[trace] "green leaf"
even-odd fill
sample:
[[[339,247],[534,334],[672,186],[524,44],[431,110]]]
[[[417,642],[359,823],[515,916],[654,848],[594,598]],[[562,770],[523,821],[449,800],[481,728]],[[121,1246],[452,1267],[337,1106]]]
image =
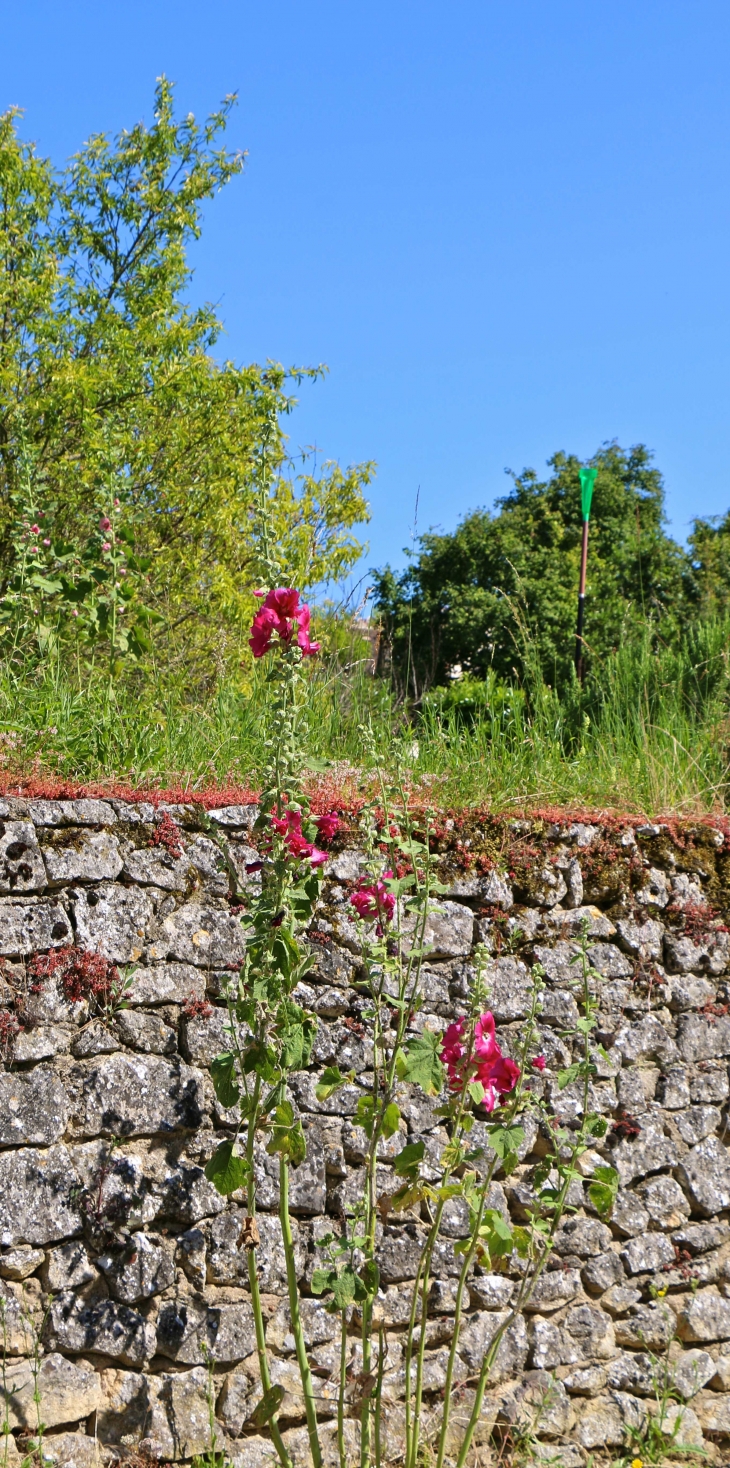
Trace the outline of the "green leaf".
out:
[[[372,1139],[377,1104],[375,1098],[371,1095],[365,1095],[359,1097],[354,1118],[355,1124],[363,1128],[369,1140]]]
[[[401,1176],[413,1179],[418,1175],[419,1167],[425,1152],[425,1144],[422,1140],[415,1143],[407,1144],[394,1159],[393,1166],[396,1173]]]
[[[227,1109],[235,1105],[240,1098],[240,1088],[235,1078],[236,1057],[230,1052],[225,1052],[213,1060],[210,1066],[210,1072],[216,1096],[221,1105]]]
[[[382,1134],[385,1139],[389,1139],[398,1132],[400,1117],[400,1110],[396,1103],[390,1103],[386,1108],[383,1115],[382,1128]]]
[[[346,1083],[347,1077],[343,1076],[337,1066],[330,1066],[325,1068],[315,1088],[316,1099],[320,1102],[324,1102],[342,1086]]]
[[[222,1196],[228,1196],[245,1185],[248,1171],[246,1161],[235,1154],[233,1140],[220,1143],[206,1165],[204,1171],[207,1178],[211,1181]]]
[[[295,1168],[306,1158],[306,1144],[301,1124],[294,1116],[293,1108],[290,1102],[284,1101],[276,1107],[272,1135],[265,1151],[271,1155],[279,1155],[289,1160]]]
[[[441,1036],[430,1030],[424,1030],[421,1034],[408,1042],[404,1056],[403,1079],[417,1085],[429,1096],[436,1096],[441,1092],[443,1085],[443,1065],[439,1055],[442,1040]]]
[[[269,1423],[279,1408],[285,1394],[285,1388],[278,1384],[270,1387],[245,1421],[247,1426],[262,1427]]]
[[[605,1218],[609,1217],[614,1205],[620,1181],[618,1172],[610,1166],[600,1166],[595,1169],[593,1177],[588,1189],[589,1198],[600,1217]]]
[[[518,1126],[508,1127],[495,1126],[488,1128],[488,1136],[491,1147],[502,1160],[510,1153],[517,1153],[525,1138],[525,1133],[522,1127]]]
[[[570,1084],[574,1082],[580,1073],[581,1068],[580,1063],[574,1063],[569,1067],[559,1071],[557,1076],[559,1089],[562,1091]]]

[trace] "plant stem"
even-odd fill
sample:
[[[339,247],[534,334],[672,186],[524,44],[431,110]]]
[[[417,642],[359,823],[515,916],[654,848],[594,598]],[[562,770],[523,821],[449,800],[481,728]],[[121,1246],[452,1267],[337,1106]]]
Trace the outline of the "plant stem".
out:
[[[280,1217],[285,1255],[291,1320],[304,1399],[309,1441],[314,1468],[322,1468],[322,1457],[319,1442],[313,1382],[307,1354],[299,1307],[298,1285],[289,1207],[289,1174],[288,1161],[282,1154],[279,1169],[280,1195]]]
[[[247,1259],[248,1274],[255,1328],[262,1393],[264,1397],[271,1391],[271,1380],[265,1336],[265,1326],[261,1304],[256,1249],[249,1249]],[[246,1151],[247,1167],[247,1210],[250,1217],[255,1216],[255,1187],[253,1161],[256,1124],[260,1100],[261,1078],[257,1075],[249,1114]],[[283,1468],[293,1468],[292,1461],[283,1443],[275,1412],[269,1423],[271,1436]]]
[[[337,1434],[340,1468],[347,1468],[344,1428],[345,1385],[347,1362],[347,1312],[342,1310],[341,1317],[340,1363],[337,1414]]]

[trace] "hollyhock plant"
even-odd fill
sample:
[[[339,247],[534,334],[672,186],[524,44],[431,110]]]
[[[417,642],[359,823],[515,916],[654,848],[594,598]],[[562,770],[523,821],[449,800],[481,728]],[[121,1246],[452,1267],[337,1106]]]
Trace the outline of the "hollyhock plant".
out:
[[[319,849],[303,835],[301,828],[302,819],[301,812],[287,810],[283,817],[271,816],[271,823],[274,829],[284,837],[285,844],[290,855],[297,859],[308,859],[314,867],[323,865],[327,859],[327,853]]]
[[[327,813],[321,815],[316,818],[314,823],[318,831],[321,838],[326,841],[331,840],[338,829],[340,824],[339,817],[334,813]]]
[[[309,606],[299,602],[299,592],[294,588],[276,588],[266,594],[262,607],[253,619],[249,644],[255,657],[259,658],[271,649],[274,633],[285,646],[290,644],[295,634],[298,645],[304,656],[315,655],[319,650],[321,644],[311,641],[309,632],[311,616]],[[256,596],[263,596],[262,592],[256,592]]]
[[[484,1091],[482,1103],[486,1110],[492,1111],[499,1100],[513,1090],[521,1071],[514,1061],[503,1055],[496,1037],[495,1021],[492,1012],[484,1012],[475,1023],[473,1050],[470,1057],[466,1040],[468,1020],[464,1017],[450,1024],[444,1033],[440,1050],[440,1056],[447,1069],[449,1089],[459,1092],[469,1080],[480,1081]]]
[[[541,1054],[534,1057],[531,1062],[532,1067],[541,1072],[545,1070],[546,1064],[546,1059],[544,1055]]]
[[[392,920],[395,908],[395,896],[387,891],[385,882],[393,877],[393,872],[389,869],[383,873],[383,878],[369,884],[364,878],[358,888],[350,897],[350,902],[355,908],[359,916],[363,919],[374,917],[378,918],[378,927],[381,928],[382,922]]]

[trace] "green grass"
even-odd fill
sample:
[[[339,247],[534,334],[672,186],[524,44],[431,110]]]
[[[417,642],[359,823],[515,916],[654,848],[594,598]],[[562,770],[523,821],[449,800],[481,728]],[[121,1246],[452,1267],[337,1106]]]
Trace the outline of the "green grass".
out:
[[[729,729],[728,624],[709,624],[694,631],[683,650],[653,650],[649,644],[624,649],[603,668],[601,684],[582,690],[574,685],[561,700],[536,677],[525,691],[487,687],[479,707],[464,706],[454,694],[428,701],[422,713],[409,716],[395,705],[386,684],[370,676],[364,658],[339,650],[311,668],[307,745],[314,759],[333,762],[335,779],[364,766],[363,725],[371,725],[382,761],[391,764],[396,747],[410,768],[414,785],[433,789],[441,805],[488,803],[496,809],[560,805],[688,814],[724,810],[729,798]],[[0,667],[0,746],[6,769],[29,775],[55,774],[81,782],[115,778],[140,784],[205,786],[215,782],[256,783],[261,764],[266,688],[260,665],[246,694],[225,682],[197,694],[160,670],[119,681],[109,702],[105,683],[71,672],[60,657],[34,668]]]

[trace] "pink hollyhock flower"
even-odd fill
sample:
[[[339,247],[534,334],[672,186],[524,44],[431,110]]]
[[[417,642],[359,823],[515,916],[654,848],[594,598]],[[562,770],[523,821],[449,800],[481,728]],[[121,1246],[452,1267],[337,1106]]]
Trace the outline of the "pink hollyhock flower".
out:
[[[309,633],[310,621],[310,608],[305,604],[299,605],[299,592],[294,588],[275,588],[266,593],[262,608],[253,619],[249,643],[255,657],[260,657],[270,650],[274,632],[285,645],[289,645],[295,632],[299,648],[305,656],[313,655],[320,650],[320,644],[311,641]],[[263,597],[263,591],[256,591],[256,596]]]
[[[273,634],[277,621],[275,614],[269,610],[263,609],[256,614],[253,620],[249,644],[256,659],[262,656],[270,649]]]
[[[466,1052],[463,1040],[467,1021],[463,1017],[449,1025],[443,1035],[440,1053],[442,1060],[449,1066],[454,1065],[463,1058]]]
[[[269,591],[263,604],[265,609],[274,611],[279,618],[291,618],[296,617],[299,610],[299,592],[293,588],[278,588]]]
[[[392,871],[388,870],[383,873],[383,878],[369,884],[364,878],[361,882],[359,888],[351,895],[350,902],[355,908],[361,918],[377,917],[379,921],[391,921],[395,908],[395,896],[388,892],[385,886],[385,881],[393,877]]]
[[[107,551],[111,549],[111,542],[104,542],[102,545],[102,551]]]
[[[340,822],[338,816],[334,813],[329,813],[318,816],[314,821],[320,836],[324,840],[330,840],[335,834],[339,827]]]
[[[314,868],[323,865],[328,859],[326,852],[320,850],[302,834],[301,826],[302,822],[302,816],[300,811],[292,811],[286,810],[283,817],[271,816],[271,823],[275,830],[284,837],[286,847],[288,852],[293,858],[302,860],[308,859]]]
[[[442,1040],[440,1055],[447,1068],[449,1088],[458,1092],[471,1079],[481,1082],[484,1092],[482,1105],[491,1112],[499,1100],[513,1089],[521,1072],[515,1062],[503,1055],[496,1037],[495,1021],[492,1012],[484,1012],[475,1023],[473,1057],[467,1062],[468,1047],[465,1041],[468,1020],[463,1017],[447,1027]]]
[[[544,1055],[540,1054],[532,1059],[531,1063],[532,1067],[542,1072],[545,1068],[546,1064],[546,1060]]]
[[[106,516],[102,516],[99,522],[99,527],[102,532],[106,533],[111,529],[112,521]]]
[[[36,523],[31,526],[31,530],[33,534],[39,534],[41,527]]]
[[[481,1059],[488,1060],[493,1056],[501,1054],[496,1038],[496,1031],[494,1018],[492,1012],[486,1012],[476,1021],[474,1047],[475,1055]]]
[[[51,542],[52,541],[48,538],[44,538],[42,542],[44,546],[50,546]]]

